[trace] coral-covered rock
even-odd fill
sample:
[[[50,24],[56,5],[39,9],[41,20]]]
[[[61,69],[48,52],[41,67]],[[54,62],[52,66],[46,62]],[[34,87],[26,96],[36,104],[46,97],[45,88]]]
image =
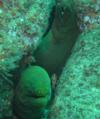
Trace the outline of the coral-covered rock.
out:
[[[49,77],[46,71],[42,68],[38,66],[31,66],[29,67],[22,72],[21,78],[18,84],[15,92],[14,105],[14,110],[16,114],[16,116],[20,117],[22,119],[29,119],[27,118],[34,119],[39,119],[43,114],[45,110],[45,109],[49,102],[51,98],[51,82]]]
[[[69,0],[61,0],[63,1],[58,0],[59,4],[61,4],[65,7],[69,8],[70,9],[74,12],[76,12],[76,15],[78,18],[77,22],[79,27],[82,32],[77,40],[71,55],[69,59],[66,63],[66,65],[58,82],[58,85],[56,89],[55,97],[53,105],[51,107],[48,119],[91,119],[99,119],[100,117],[100,27],[100,1],[98,0]]]
[[[21,59],[24,54],[27,54],[27,51],[29,51],[29,49],[34,50],[38,45],[42,37],[45,32],[48,25],[48,24],[50,13],[54,4],[54,1],[52,0],[43,1],[39,0],[32,0],[28,1],[24,0],[19,0],[15,1],[11,0],[3,0],[1,1],[0,2],[0,74],[1,76],[3,72],[8,72],[8,71],[17,67],[17,62]]]
[[[9,82],[0,77],[0,119],[12,119],[13,117],[12,107],[13,93],[13,85]]]
[[[80,118],[87,119],[99,119],[100,117],[100,34],[100,29],[98,28],[99,29],[92,30],[88,32],[82,33],[78,39],[74,48],[72,54],[67,63],[59,80],[55,95],[55,97],[53,105],[51,106],[50,113],[48,119],[82,119]]]

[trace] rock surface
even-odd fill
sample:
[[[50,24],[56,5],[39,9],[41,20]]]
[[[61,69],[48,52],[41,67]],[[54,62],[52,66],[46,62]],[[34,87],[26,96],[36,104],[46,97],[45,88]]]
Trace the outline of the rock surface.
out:
[[[0,119],[12,119],[13,117],[12,107],[13,93],[13,84],[12,86],[10,82],[9,84],[9,82],[5,80],[0,77]]]
[[[99,28],[94,30],[93,30],[82,33],[79,37],[74,47],[72,54],[66,64],[65,68],[64,68],[61,76],[58,82],[58,87],[57,85],[54,101],[51,107],[48,119],[99,119],[100,117],[100,30]]]
[[[100,6],[99,8],[100,3],[99,0],[69,0],[61,0],[63,1],[58,0],[58,2],[64,6],[66,9],[66,7],[70,9],[74,12],[76,11],[76,15],[78,18],[77,23],[79,27],[79,28],[82,32],[79,36],[74,47],[71,55],[67,61],[65,67],[59,80],[58,83],[56,90],[54,101],[51,107],[48,119],[99,119],[100,117],[100,28],[99,30],[100,24]]]

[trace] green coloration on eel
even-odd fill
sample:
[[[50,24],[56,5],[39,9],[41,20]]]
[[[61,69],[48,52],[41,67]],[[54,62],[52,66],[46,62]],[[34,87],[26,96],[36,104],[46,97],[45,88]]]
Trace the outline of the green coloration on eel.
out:
[[[54,73],[59,74],[61,73],[66,61],[69,57],[71,53],[73,46],[75,43],[77,38],[80,33],[78,28],[77,25],[77,19],[75,13],[70,10],[71,9],[64,8],[60,6],[57,8],[56,9],[55,17],[54,19],[50,30],[43,39],[39,46],[33,55],[35,56],[36,62],[37,65],[41,66],[47,70],[50,75],[52,75]],[[54,15],[53,16],[54,18]]]
[[[51,98],[51,82],[49,76],[46,71],[42,68],[38,66],[30,66],[22,72],[21,78],[16,88],[15,96],[14,101],[14,110],[17,116],[22,119],[40,119],[42,114],[43,114]]]

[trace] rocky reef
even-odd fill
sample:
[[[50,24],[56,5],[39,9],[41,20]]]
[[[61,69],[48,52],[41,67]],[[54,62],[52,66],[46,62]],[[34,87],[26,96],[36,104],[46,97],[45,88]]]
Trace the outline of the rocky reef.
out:
[[[95,30],[90,31],[92,32],[86,32],[80,35],[74,47],[72,54],[67,62],[65,67],[64,68],[61,76],[58,82],[55,95],[54,101],[51,107],[48,119],[72,119],[82,119],[80,118],[87,119],[99,119],[100,117],[100,46],[100,34],[99,28]],[[59,112],[59,116],[58,114]]]
[[[0,0],[0,119],[53,119],[100,119],[100,4],[99,0],[46,0],[43,1],[39,0],[32,0],[28,1],[24,0]],[[35,59],[36,62],[32,61]],[[14,85],[15,81],[17,83]]]
[[[24,54],[27,54],[27,52],[29,49],[34,50],[38,45],[42,37],[45,32],[48,25],[48,22],[49,16],[53,6],[53,2],[52,0],[44,2],[39,1],[41,0],[32,1],[34,0],[28,1],[24,0],[20,1],[21,0],[16,1],[10,0],[11,1],[5,0],[1,0],[0,3],[0,28],[1,26],[0,33],[0,74],[3,75],[3,72],[9,72],[9,70],[11,70],[17,67],[17,62],[21,59]],[[47,17],[44,19],[45,15]]]
[[[100,5],[98,0],[93,1],[91,0],[78,0],[78,2],[73,0],[71,5],[73,5],[70,7],[70,4],[66,2],[69,1],[67,0],[62,1],[65,2],[67,3],[66,4],[62,3],[63,4],[67,7],[70,8],[72,7],[76,12],[78,18],[77,22],[81,33],[78,38],[72,51],[71,55],[67,61],[62,73],[57,84],[57,87],[55,93],[55,97],[52,105],[50,109],[50,112],[48,118],[49,119],[95,119],[99,119],[100,117],[100,34],[100,28],[99,30],[100,24],[99,25],[100,20],[98,19],[100,16],[100,11],[98,6]]]
[[[12,119],[13,112],[12,111],[12,107],[13,93],[13,86],[11,85],[3,79],[0,77],[0,119]]]

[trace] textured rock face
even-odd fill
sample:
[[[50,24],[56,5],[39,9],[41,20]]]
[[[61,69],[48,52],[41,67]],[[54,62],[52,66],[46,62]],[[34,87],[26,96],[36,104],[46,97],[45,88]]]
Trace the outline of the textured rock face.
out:
[[[100,1],[98,0],[77,0],[77,3],[76,0],[73,0],[73,4],[75,9],[77,13],[78,20],[78,24],[81,31],[84,31],[88,29],[92,29],[98,27],[96,26],[100,26]]]
[[[0,119],[12,119],[13,118],[12,115],[13,115],[12,112],[12,106],[13,92],[13,86],[6,81],[4,80],[0,77]]]
[[[6,72],[10,70],[15,68],[17,64],[16,64],[21,58],[23,54],[27,54],[26,53],[31,47],[33,51],[36,47],[37,47],[48,25],[48,21],[50,13],[52,9],[54,1],[52,0],[40,1],[42,0],[29,0],[31,1],[22,0],[12,1],[14,0],[7,1],[9,0],[4,0],[0,1],[0,41],[0,75],[4,72]]]
[[[71,0],[69,3],[69,0],[64,0],[61,2],[58,0],[63,6],[75,11],[78,18],[77,22],[79,26],[79,27],[82,32],[77,40],[72,52],[72,53],[69,59],[66,63],[66,65],[58,82],[58,84],[56,90],[54,101],[51,107],[48,119],[95,119],[99,119],[100,117],[100,34],[100,28],[99,30],[100,24],[100,19],[99,21],[100,15],[100,7],[98,7],[100,4],[99,0],[81,0],[75,1],[77,0]]]
[[[97,29],[82,33],[78,39],[74,48],[72,54],[67,63],[59,80],[55,95],[55,97],[53,105],[51,107],[50,113],[48,119],[92,119],[99,119],[100,117],[100,39],[100,29]]]

